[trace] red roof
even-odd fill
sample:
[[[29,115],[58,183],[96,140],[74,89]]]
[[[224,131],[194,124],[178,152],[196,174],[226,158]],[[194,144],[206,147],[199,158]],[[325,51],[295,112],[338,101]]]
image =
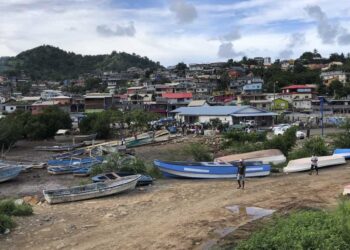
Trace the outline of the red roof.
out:
[[[162,93],[162,97],[164,98],[173,99],[191,98],[192,98],[192,93],[188,93],[186,92],[184,93]]]
[[[306,89],[315,88],[314,86],[306,85],[290,85],[292,86],[288,86],[281,89]]]

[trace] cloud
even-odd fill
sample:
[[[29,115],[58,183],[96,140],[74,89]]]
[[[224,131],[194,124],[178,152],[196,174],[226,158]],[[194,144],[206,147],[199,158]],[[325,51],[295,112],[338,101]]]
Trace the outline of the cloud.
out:
[[[188,3],[187,4],[185,0],[172,0],[170,6],[170,11],[172,11],[174,13],[179,24],[184,24],[193,22],[197,17],[197,11],[194,5]]]
[[[350,43],[350,34],[346,29],[342,29],[342,33],[339,36],[337,42],[338,40],[338,44],[343,45],[349,45]]]
[[[242,56],[244,54],[241,52],[237,52],[234,50],[234,46],[232,42],[228,42],[226,43],[221,43],[220,47],[219,45],[218,56],[221,58],[233,58],[238,56]]]
[[[304,44],[305,42],[305,34],[301,33],[293,33],[289,38],[289,40],[284,50],[283,50],[279,53],[279,57],[282,59],[287,59],[291,58],[293,54],[294,54],[293,49]]]
[[[97,33],[102,36],[110,37],[115,36],[125,36],[132,37],[135,35],[136,31],[136,30],[132,21],[127,25],[117,25],[115,30],[114,30],[109,27],[105,25],[98,25],[96,28]]]
[[[336,22],[332,22],[322,10],[319,6],[315,5],[311,6],[309,6],[305,7],[305,10],[309,16],[315,20],[316,20],[317,24],[318,35],[319,35],[323,43],[328,44],[333,44],[335,41],[335,39],[339,32],[339,24]]]
[[[229,42],[237,40],[241,38],[241,36],[239,28],[233,28],[232,30],[221,37],[220,36],[220,40],[224,41]]]

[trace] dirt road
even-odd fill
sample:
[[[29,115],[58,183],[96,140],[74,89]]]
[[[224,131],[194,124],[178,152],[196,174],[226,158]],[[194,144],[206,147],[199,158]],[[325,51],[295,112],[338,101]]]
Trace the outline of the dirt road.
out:
[[[237,227],[246,223],[246,218],[230,212],[226,207],[231,205],[252,206],[278,210],[294,205],[328,208],[334,206],[342,190],[343,185],[350,182],[350,169],[348,165],[321,170],[319,176],[310,176],[305,173],[274,176],[263,178],[249,179],[245,191],[235,189],[235,182],[228,180],[199,181],[189,180],[161,180],[151,187],[120,195],[106,198],[60,205],[38,205],[34,207],[35,215],[30,217],[16,219],[18,226],[10,235],[0,237],[0,249],[200,249],[206,246],[211,239],[219,239],[216,230],[231,227]]]

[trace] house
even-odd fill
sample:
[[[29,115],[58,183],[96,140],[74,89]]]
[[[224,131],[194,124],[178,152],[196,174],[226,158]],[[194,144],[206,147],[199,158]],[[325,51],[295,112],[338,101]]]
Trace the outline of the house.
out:
[[[89,93],[84,96],[85,104],[85,112],[96,112],[108,109],[112,107],[112,96],[111,94],[103,93]]]
[[[7,113],[13,113],[13,112],[21,110],[22,111],[30,111],[31,109],[32,104],[30,102],[22,101],[17,101],[11,100],[13,101],[10,101],[1,105],[1,111]]]
[[[296,99],[292,100],[292,107],[293,111],[311,111],[312,109],[312,104],[311,99]]]
[[[246,76],[237,78],[237,79],[230,81],[230,87],[229,85],[230,90],[232,90],[236,92],[241,92],[245,90],[247,93],[252,92],[260,92],[262,91],[262,87],[264,83],[263,79],[259,77],[255,77],[252,75],[248,75]],[[248,85],[245,89],[243,87],[247,85]]]
[[[144,86],[139,86],[135,87],[131,87],[127,88],[127,93],[128,95],[132,94],[141,93],[146,93],[147,88]]]
[[[249,103],[251,106],[259,109],[270,110],[272,109],[272,101],[270,100],[251,100]]]
[[[40,95],[41,97],[41,99],[46,100],[50,100],[54,97],[58,96],[62,96],[63,95],[62,91],[56,90],[45,90],[43,91],[42,91]]]
[[[316,95],[315,89],[316,91],[316,86],[314,85],[292,85],[290,86],[289,86],[282,88],[282,93],[278,94],[278,97],[286,100],[290,102],[292,102],[292,100],[299,99],[314,99]]]
[[[330,71],[328,72],[322,72],[320,75],[320,76],[322,80],[324,85],[329,86],[332,81],[339,81],[344,84],[347,82],[349,74],[342,71]]]
[[[226,123],[230,125],[238,124],[242,121],[249,120],[254,120],[258,126],[269,126],[273,124],[273,118],[278,114],[271,112],[265,110],[259,109],[249,106],[206,106],[202,107],[181,107],[170,112],[174,114],[175,118],[183,122],[194,123],[198,122],[201,123],[208,123],[214,119],[219,119],[222,123]]]
[[[70,105],[61,105],[59,101],[51,100],[49,101],[40,101],[33,103],[31,107],[31,111],[33,115],[41,114],[44,110],[45,109],[49,107],[56,106],[57,106],[62,110],[68,113],[70,112]]]
[[[348,98],[344,99],[332,99],[328,100],[324,103],[323,110],[325,112],[327,112],[333,114],[350,114],[350,99]],[[314,100],[313,99],[311,103],[312,109],[312,111],[316,113],[319,113],[321,108],[320,105],[320,100],[318,99]]]
[[[267,66],[271,65],[271,57],[265,57],[264,59],[264,63],[263,61],[264,66]]]
[[[273,110],[277,110],[281,111],[288,110],[290,105],[288,101],[284,99],[280,98],[277,98],[272,100],[272,108]]]
[[[191,101],[188,105],[188,107],[198,107],[209,106],[207,102],[205,101],[207,100],[193,100],[195,101]]]

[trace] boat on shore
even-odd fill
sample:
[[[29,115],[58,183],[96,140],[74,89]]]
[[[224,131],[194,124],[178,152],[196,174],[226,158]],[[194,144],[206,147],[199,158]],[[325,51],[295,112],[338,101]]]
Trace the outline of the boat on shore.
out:
[[[134,175],[130,176],[122,177],[114,181],[102,182],[84,185],[68,188],[48,190],[43,190],[44,197],[49,204],[53,204],[69,202],[96,198],[116,194],[124,191],[129,190],[135,189],[137,182],[141,175]]]
[[[300,172],[310,170],[311,166],[311,157],[305,157],[307,158],[303,158],[289,161],[288,165],[284,168],[283,167],[283,172],[288,173],[296,172]],[[318,157],[318,168],[333,166],[344,164],[346,163],[346,161],[344,157],[339,155],[334,155],[330,156],[322,156]]]
[[[58,152],[67,151],[71,151],[77,148],[81,147],[85,145],[84,143],[80,143],[76,144],[71,144],[63,145],[45,146],[37,146],[33,148],[37,151],[47,151]]]
[[[88,141],[95,140],[95,139],[97,135],[96,133],[92,134],[84,135],[74,135],[70,130],[66,129],[59,129],[54,137],[54,139],[58,142],[70,142],[79,143],[84,141]]]
[[[346,184],[348,185],[344,186],[343,193],[343,195],[350,195],[350,184]]]
[[[280,164],[286,162],[286,158],[280,150],[276,149],[271,149],[267,150],[263,150],[251,152],[246,153],[229,155],[221,157],[215,158],[214,161],[217,162],[228,162],[237,161],[241,159],[249,161],[262,161],[263,164]]]
[[[119,178],[127,176],[134,175],[133,173],[125,172],[110,172],[108,173],[100,174],[92,177],[91,180],[94,182],[101,182],[115,180]],[[137,183],[137,186],[144,186],[149,185],[153,183],[153,179],[151,176],[142,174],[140,178]]]
[[[342,156],[346,159],[350,159],[350,148],[344,148],[342,149],[335,149],[333,153],[333,156],[338,155]]]
[[[65,159],[77,156],[83,155],[85,153],[85,149],[79,149],[69,152],[62,153],[56,154],[51,157],[54,159]]]
[[[224,162],[170,162],[158,160],[154,160],[154,164],[162,173],[165,177],[190,178],[212,179],[231,178],[235,178],[237,175],[238,168],[237,166],[238,162],[232,162],[228,163]],[[267,164],[264,164],[260,161],[245,161],[246,167],[246,177],[253,177],[266,176],[270,174],[271,166]]]
[[[74,166],[86,164],[95,163],[102,163],[103,159],[103,157],[99,156],[95,157],[92,157],[78,158],[64,159],[50,160],[46,163],[50,166]]]
[[[0,165],[0,183],[3,182],[16,178],[22,170],[23,168],[22,166],[4,165]]]

